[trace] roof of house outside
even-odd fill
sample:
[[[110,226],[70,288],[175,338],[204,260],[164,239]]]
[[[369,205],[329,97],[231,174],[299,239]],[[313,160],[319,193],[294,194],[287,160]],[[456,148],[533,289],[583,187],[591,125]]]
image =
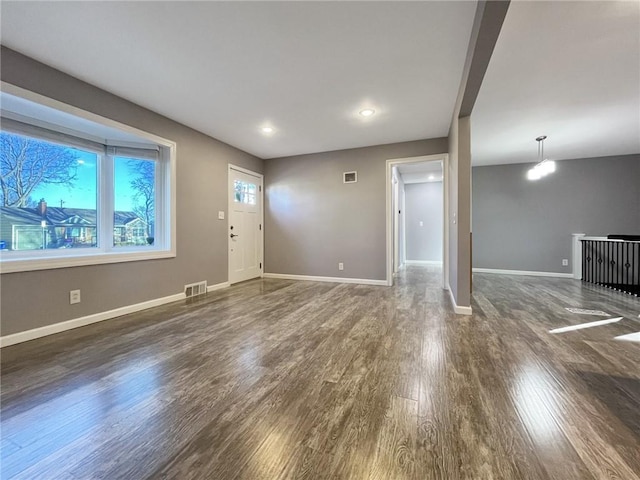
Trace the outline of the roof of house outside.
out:
[[[50,225],[60,226],[81,225],[96,225],[96,210],[91,209],[73,208],[47,207],[45,215],[41,215],[37,208],[8,206],[4,206],[0,208],[0,214],[3,222],[9,222],[13,224],[40,225],[43,219]],[[138,220],[144,223],[144,220],[133,212],[129,211],[114,211],[114,226],[125,226],[134,221]]]

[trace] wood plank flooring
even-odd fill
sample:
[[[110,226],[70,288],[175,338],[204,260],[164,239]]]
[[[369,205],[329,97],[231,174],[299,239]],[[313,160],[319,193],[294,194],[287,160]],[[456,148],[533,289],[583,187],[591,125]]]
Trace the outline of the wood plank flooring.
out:
[[[1,479],[371,479],[640,480],[640,343],[613,340],[617,336],[640,331],[640,299],[565,279],[474,274],[473,317],[454,315],[436,269],[410,266],[401,274],[394,288],[267,279],[251,281],[203,296],[7,348],[1,352]],[[551,335],[548,330],[604,318],[568,313],[565,306],[603,310],[621,322]]]

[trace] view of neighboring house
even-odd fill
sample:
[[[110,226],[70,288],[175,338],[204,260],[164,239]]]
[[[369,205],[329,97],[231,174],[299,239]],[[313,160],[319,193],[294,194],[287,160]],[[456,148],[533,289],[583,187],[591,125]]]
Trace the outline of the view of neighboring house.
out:
[[[95,247],[97,243],[96,209],[48,207],[45,201],[41,200],[35,208],[26,207],[6,206],[0,207],[0,248],[7,250],[28,250],[43,249]],[[114,246],[145,245],[149,243],[147,239],[147,224],[133,212],[127,211],[115,211],[114,216]]]

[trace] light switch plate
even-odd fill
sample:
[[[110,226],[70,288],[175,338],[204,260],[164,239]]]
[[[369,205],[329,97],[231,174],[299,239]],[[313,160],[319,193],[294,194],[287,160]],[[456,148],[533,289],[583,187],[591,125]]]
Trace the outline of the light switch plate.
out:
[[[223,211],[218,211],[218,219],[220,220],[224,220],[225,218],[225,212]]]

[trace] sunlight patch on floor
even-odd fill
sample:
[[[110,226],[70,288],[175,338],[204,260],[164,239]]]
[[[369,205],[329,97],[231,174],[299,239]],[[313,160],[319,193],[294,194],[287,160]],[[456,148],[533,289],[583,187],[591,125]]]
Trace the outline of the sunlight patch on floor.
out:
[[[616,318],[608,319],[591,322],[584,323],[555,329],[550,330],[549,333],[560,333],[577,330],[599,326],[617,322],[621,320],[624,317],[618,317]]]
[[[635,342],[640,342],[640,332],[636,332],[634,333],[628,334],[615,337],[614,336],[614,340],[628,341]]]

